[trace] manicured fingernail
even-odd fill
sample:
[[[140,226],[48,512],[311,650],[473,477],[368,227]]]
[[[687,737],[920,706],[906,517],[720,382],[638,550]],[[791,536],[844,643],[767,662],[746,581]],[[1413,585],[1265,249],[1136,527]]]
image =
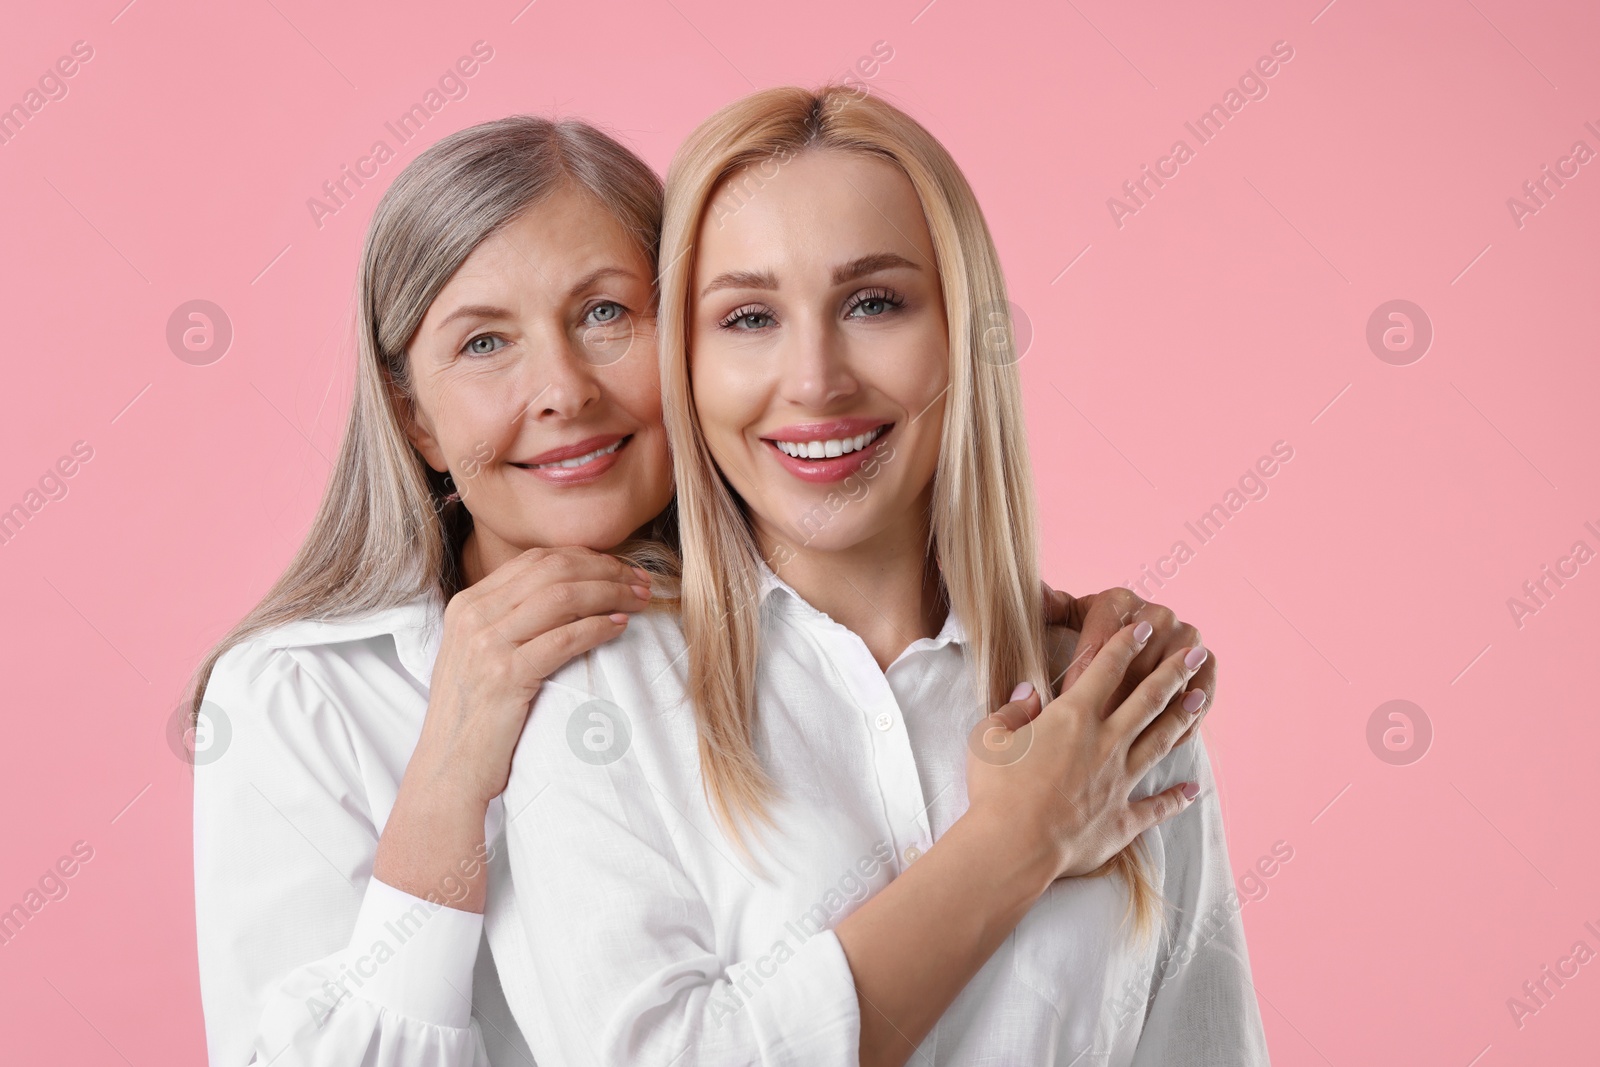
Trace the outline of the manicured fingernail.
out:
[[[1207,650],[1203,647],[1195,647],[1190,650],[1184,658],[1184,665],[1191,671],[1196,670],[1203,664],[1207,656]]]
[[[632,569],[634,573],[644,581],[648,583],[652,580],[652,576],[650,572],[638,566],[633,566]]]
[[[1190,692],[1183,698],[1181,705],[1187,713],[1192,714],[1198,712],[1205,702],[1205,694],[1204,690],[1197,689]]]
[[[608,616],[610,620],[619,625],[625,625],[629,620],[629,616],[625,613],[613,613]]]
[[[1153,625],[1146,620],[1139,623],[1134,629],[1133,636],[1136,643],[1141,645],[1148,641],[1153,632]]]
[[[1186,799],[1192,800],[1199,794],[1199,787],[1197,783],[1189,782],[1182,787],[1181,791]]]
[[[651,591],[648,587],[640,585],[634,585],[631,587],[638,598],[647,600],[651,598]]]
[[[1025,699],[1034,692],[1034,687],[1031,682],[1024,681],[1016,686],[1009,699],[1010,702],[1016,702]]]

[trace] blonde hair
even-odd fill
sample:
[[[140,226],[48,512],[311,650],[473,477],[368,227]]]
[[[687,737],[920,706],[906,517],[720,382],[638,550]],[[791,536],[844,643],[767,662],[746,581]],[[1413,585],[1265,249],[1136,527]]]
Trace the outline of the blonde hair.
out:
[[[758,92],[718,111],[690,135],[669,169],[661,251],[660,351],[666,424],[673,453],[682,539],[681,616],[689,656],[688,687],[698,718],[700,756],[709,800],[732,834],[771,820],[766,808],[774,790],[753,745],[758,640],[759,550],[741,502],[722,478],[707,447],[690,387],[689,351],[696,237],[708,208],[728,178],[747,166],[785,162],[804,149],[827,149],[876,156],[902,169],[916,190],[932,239],[949,328],[950,382],[932,505],[932,545],[945,594],[970,640],[977,693],[990,709],[1004,702],[1017,681],[1030,680],[1046,699],[1053,693],[1045,655],[1034,502],[1005,285],[995,248],[974,194],[946,149],[908,114],[857,89],[830,85],[815,92],[782,87]],[[1160,900],[1136,840],[1094,874],[1121,873],[1129,891],[1128,911],[1141,938],[1154,926]]]
[[[359,271],[355,390],[344,436],[323,498],[302,546],[269,592],[206,656],[189,684],[190,714],[197,715],[214,664],[227,650],[253,635],[292,621],[349,617],[400,605],[432,590],[447,599],[462,587],[458,556],[473,521],[444,474],[431,470],[405,433],[412,397],[406,348],[439,292],[480,242],[563,188],[577,188],[593,196],[629,232],[654,273],[661,218],[662,182],[646,163],[609,135],[582,121],[512,116],[460,130],[428,148],[403,170],[379,202],[366,235]],[[614,550],[642,566],[670,573],[675,570],[673,508],[669,506],[645,538]]]

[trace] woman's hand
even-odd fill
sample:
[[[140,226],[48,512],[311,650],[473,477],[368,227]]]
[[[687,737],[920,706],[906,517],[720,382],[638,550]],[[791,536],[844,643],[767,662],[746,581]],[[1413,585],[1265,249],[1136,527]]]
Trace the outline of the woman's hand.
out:
[[[444,631],[432,678],[427,716],[413,760],[448,768],[467,797],[484,806],[504,790],[511,758],[532,702],[544,680],[571,659],[622,633],[630,612],[643,609],[650,600],[650,574],[604,554],[581,548],[529,549],[452,598],[444,613]]]
[[[1126,624],[1147,621],[1153,625],[1153,636],[1135,659],[1113,699],[1118,704],[1166,657],[1179,648],[1203,647],[1200,631],[1179,619],[1169,608],[1147,602],[1125,587],[1115,587],[1079,598],[1043,585],[1043,592],[1049,641],[1051,679],[1056,680],[1058,691],[1066,691],[1084,670],[1095,653]],[[1191,690],[1202,690],[1204,703],[1174,747],[1187,741],[1213,706],[1216,691],[1217,657],[1212,650],[1193,680]]]
[[[425,722],[379,844],[373,877],[404,891],[471,911],[482,911],[484,876],[482,870],[484,819],[489,802],[505,789],[512,757],[532,703],[545,679],[568,661],[623,632],[630,612],[643,609],[650,600],[650,575],[611,556],[581,548],[529,549],[453,597],[445,609],[440,649],[434,667]]]
[[[1171,653],[1123,699],[1113,702],[1154,632],[1152,623],[1124,626],[1091,656],[1060,696],[1041,710],[1039,694],[1027,682],[1017,688],[1012,701],[979,724],[972,734],[967,772],[970,809],[1001,821],[1037,854],[1045,885],[1059,877],[1094,874],[1144,830],[1170,819],[1189,805],[1197,794],[1195,783],[1181,783],[1150,797],[1130,801],[1131,790],[1185,735],[1204,696],[1199,690],[1177,699],[1207,658],[1204,647],[1183,647]]]

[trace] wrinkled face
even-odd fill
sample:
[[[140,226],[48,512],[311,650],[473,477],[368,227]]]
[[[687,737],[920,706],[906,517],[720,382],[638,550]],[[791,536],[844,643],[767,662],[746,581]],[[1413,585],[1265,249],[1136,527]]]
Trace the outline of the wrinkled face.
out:
[[[723,183],[740,191],[737,209],[708,211],[698,231],[691,317],[690,375],[699,421],[717,466],[748,506],[764,554],[778,545],[837,552],[924,527],[939,452],[949,374],[948,332],[932,242],[915,189],[901,168],[877,156],[816,149],[800,152],[776,168],[748,168]]]
[[[477,247],[437,295],[408,349],[415,402],[409,437],[432,468],[449,472],[471,516],[481,549],[503,559],[527,548],[574,545],[603,550],[613,548],[661,512],[672,497],[672,484],[661,408],[650,264],[609,211],[586,192],[567,189],[537,204]]]

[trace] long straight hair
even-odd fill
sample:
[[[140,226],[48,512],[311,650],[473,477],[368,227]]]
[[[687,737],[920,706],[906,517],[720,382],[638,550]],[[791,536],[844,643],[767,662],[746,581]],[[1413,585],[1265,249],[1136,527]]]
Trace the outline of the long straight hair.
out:
[[[780,165],[804,150],[832,150],[874,156],[900,167],[916,190],[932,238],[949,329],[949,388],[931,509],[931,551],[946,597],[970,639],[977,692],[991,709],[1004,702],[1016,681],[1030,679],[1046,700],[1053,694],[1045,653],[1034,500],[1005,284],[994,244],[973,192],[948,152],[928,131],[899,109],[858,89],[831,85],[815,92],[782,87],[758,92],[718,111],[691,134],[669,168],[661,252],[660,353],[666,423],[673,453],[682,544],[681,616],[689,655],[688,684],[697,715],[701,762],[709,800],[731,834],[766,823],[773,788],[754,748],[760,554],[744,506],[720,475],[707,446],[690,385],[689,367],[696,236],[712,200],[742,167]],[[1129,890],[1128,914],[1142,938],[1155,924],[1160,899],[1135,841],[1095,873],[1120,872]]]
[[[406,350],[433,301],[464,261],[484,240],[564,187],[576,188],[594,196],[635,241],[654,273],[661,221],[662,181],[647,164],[609,135],[582,121],[512,116],[460,130],[425,150],[397,176],[378,204],[365,239],[359,274],[354,397],[337,459],[309,533],[285,571],[265,596],[206,656],[190,682],[190,714],[196,716],[215,663],[227,650],[253,635],[299,619],[342,619],[404,604],[430,591],[446,600],[461,588],[459,551],[472,527],[471,514],[452,493],[447,475],[431,470],[405,431],[414,402]],[[615,552],[653,570],[675,570],[674,508],[669,507],[641,540],[623,545]]]

